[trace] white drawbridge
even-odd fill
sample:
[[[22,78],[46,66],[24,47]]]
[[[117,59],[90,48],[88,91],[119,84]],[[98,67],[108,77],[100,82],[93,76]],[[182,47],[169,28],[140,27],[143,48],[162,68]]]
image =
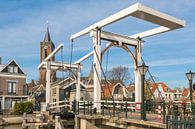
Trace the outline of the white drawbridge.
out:
[[[89,53],[77,61],[74,62],[74,64],[65,63],[57,62],[51,62],[50,60],[59,50],[63,48],[63,44],[61,44],[38,66],[38,70],[43,67],[46,68],[46,81],[47,79],[46,88],[46,104],[50,103],[50,70],[54,69],[57,70],[61,69],[62,70],[73,69],[71,68],[77,69],[77,77],[76,100],[80,102],[80,81],[81,63],[88,58],[93,55],[94,81],[94,109],[95,107],[99,113],[101,109],[100,101],[101,101],[101,86],[99,79],[101,80],[101,59],[105,51],[109,48],[113,46],[117,46],[123,49],[128,52],[129,56],[133,59],[135,76],[135,102],[141,102],[141,87],[140,74],[137,68],[141,62],[141,53],[142,47],[144,42],[141,39],[169,31],[181,28],[185,26],[185,21],[176,18],[143,5],[139,3],[137,3],[112,15],[86,28],[71,36],[70,38],[72,41],[80,37],[89,33],[92,39],[93,45],[93,51]],[[128,17],[133,17],[159,25],[159,27],[136,34],[129,36],[122,35],[109,32],[102,29],[111,24],[121,20]],[[109,41],[111,43],[107,47],[102,49],[101,40]],[[129,49],[129,45],[134,48],[134,53]]]
[[[76,63],[81,62],[81,60],[84,60],[93,55],[94,71],[94,108],[96,108],[98,112],[100,112],[101,106],[99,102],[101,101],[101,87],[98,78],[101,78],[101,57],[102,59],[101,53],[105,52],[108,48],[114,46],[118,46],[126,50],[133,59],[135,71],[135,101],[137,102],[141,102],[141,93],[140,74],[137,68],[139,64],[140,66],[141,60],[141,52],[143,41],[138,39],[143,39],[143,38],[152,36],[158,34],[177,29],[181,28],[185,26],[185,21],[176,18],[148,7],[145,6],[139,3],[137,3],[112,15],[86,28],[71,36],[70,38],[72,41],[80,37],[89,33],[92,39],[93,45],[93,51],[88,54],[82,58],[82,59],[75,62]],[[159,25],[159,27],[153,29],[129,36],[127,36],[111,33],[112,32],[103,31],[103,28],[111,24],[121,20],[128,17],[133,17]],[[109,46],[102,51],[101,50],[101,40],[105,40],[111,42]],[[129,50],[128,46],[132,46],[135,50],[134,53]]]

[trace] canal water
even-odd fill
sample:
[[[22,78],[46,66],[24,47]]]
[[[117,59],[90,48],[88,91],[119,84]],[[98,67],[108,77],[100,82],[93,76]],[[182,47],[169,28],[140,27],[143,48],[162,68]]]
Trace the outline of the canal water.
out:
[[[22,129],[22,125],[9,125],[7,126],[0,126],[0,129]],[[27,129],[35,129],[35,127],[33,126],[29,128]],[[52,128],[39,128],[42,129],[55,129],[51,127]]]
[[[0,126],[0,129],[22,129],[22,125],[9,125],[7,126]]]

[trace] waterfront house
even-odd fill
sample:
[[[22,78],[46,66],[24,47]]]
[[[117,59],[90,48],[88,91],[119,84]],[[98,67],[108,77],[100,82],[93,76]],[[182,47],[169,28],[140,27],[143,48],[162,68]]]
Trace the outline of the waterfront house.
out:
[[[125,87],[122,83],[118,82],[117,83],[113,83],[106,85],[102,86],[102,98],[107,99],[109,99],[113,97],[115,101],[116,100],[123,100],[129,97],[130,97],[129,94],[128,89],[127,91],[126,85]]]
[[[12,59],[6,64],[2,64],[0,60],[0,109],[2,110],[6,109],[11,110],[13,109],[15,103],[17,102],[26,101],[28,97],[27,93],[28,89],[26,83],[26,75],[22,68],[17,63],[14,59]]]
[[[160,83],[152,84],[151,85],[151,89],[153,93],[155,99],[156,98],[157,99],[164,98],[166,102],[174,101],[174,95],[173,90],[164,83],[162,82],[158,82]]]
[[[75,99],[76,93],[76,91],[77,81],[71,77],[66,77],[68,78],[59,79],[53,83],[51,85],[51,102],[54,102],[63,100],[67,100],[71,101]],[[81,92],[80,94],[81,98],[79,99],[84,100],[90,100],[91,97],[89,93],[87,93],[86,89],[87,87],[85,83],[84,78],[81,78]]]

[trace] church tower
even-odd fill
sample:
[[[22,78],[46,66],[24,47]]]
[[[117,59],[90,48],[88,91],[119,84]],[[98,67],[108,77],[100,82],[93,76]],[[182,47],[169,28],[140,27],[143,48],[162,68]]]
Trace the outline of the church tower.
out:
[[[49,27],[47,25],[47,28],[43,42],[40,42],[40,62],[42,62],[55,48],[55,46],[52,41],[50,35],[49,31]],[[46,70],[43,68],[42,67],[39,71],[39,78],[40,84],[43,84],[41,85],[46,86]],[[57,81],[56,80],[56,72],[51,71],[51,82]],[[51,60],[51,61],[55,61],[55,57],[54,56]]]

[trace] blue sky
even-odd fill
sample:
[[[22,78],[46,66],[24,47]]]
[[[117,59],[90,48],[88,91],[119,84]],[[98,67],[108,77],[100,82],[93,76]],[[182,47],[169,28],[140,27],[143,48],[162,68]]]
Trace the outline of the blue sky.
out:
[[[70,59],[70,36],[80,30],[129,6],[137,2],[143,3],[148,6],[178,18],[186,20],[187,24],[185,28],[143,39],[145,40],[143,51],[143,57],[147,65],[149,65],[151,73],[157,78],[157,81],[162,81],[171,87],[181,86],[181,87],[189,85],[184,73],[188,72],[190,70],[195,71],[195,51],[194,53],[195,43],[194,35],[195,33],[195,12],[195,1],[193,0],[168,0],[100,0],[96,1],[92,0],[78,0],[76,1],[68,0],[7,0],[5,1],[1,1],[0,6],[0,55],[3,59],[3,63],[6,63],[13,58],[17,61],[27,74],[27,79],[28,83],[32,79],[38,80],[38,72],[37,67],[40,62],[39,53],[39,43],[43,40],[46,29],[46,22],[49,21],[50,32],[52,40],[56,46],[61,43],[65,44],[64,53],[64,58],[67,63]],[[132,18],[128,18],[105,28],[106,30],[122,34],[129,35],[155,27],[152,24]],[[131,77],[133,77],[132,61],[125,52],[117,48],[110,49],[108,69],[110,69],[119,65],[123,65],[130,68]],[[73,62],[92,50],[92,42],[88,35],[74,42]],[[82,75],[86,75],[89,71],[92,60],[93,59],[91,58],[83,63],[84,67]],[[60,60],[60,55],[58,54],[56,59]],[[105,68],[105,58],[103,64]]]

